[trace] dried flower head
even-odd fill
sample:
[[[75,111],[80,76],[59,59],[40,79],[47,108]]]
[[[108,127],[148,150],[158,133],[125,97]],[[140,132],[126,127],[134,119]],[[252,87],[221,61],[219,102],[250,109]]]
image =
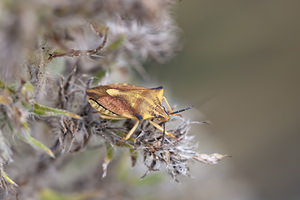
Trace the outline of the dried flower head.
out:
[[[86,91],[91,86],[117,82],[131,82],[129,70],[133,69],[145,80],[150,80],[142,65],[146,61],[151,60],[163,62],[171,59],[179,48],[178,29],[173,20],[170,10],[175,1],[171,0],[91,0],[43,1],[30,0],[18,2],[10,2],[4,1],[0,3],[0,80],[0,189],[0,198],[10,196],[4,190],[14,187],[20,199],[34,199],[42,187],[58,187],[51,178],[57,176],[59,169],[66,165],[77,153],[92,148],[105,149],[106,153],[103,163],[103,177],[107,176],[107,170],[116,150],[121,148],[129,150],[133,165],[135,165],[138,156],[144,156],[144,164],[148,169],[144,176],[153,171],[162,170],[163,165],[176,182],[180,175],[189,175],[189,163],[194,160],[209,164],[214,164],[227,155],[213,154],[209,155],[197,153],[193,137],[189,135],[190,125],[194,123],[176,115],[166,122],[156,121],[161,126],[166,126],[165,130],[173,134],[178,140],[167,137],[149,121],[141,122],[130,139],[118,146],[119,142],[133,126],[133,121],[129,119],[117,122],[107,119],[101,119],[88,102]],[[72,191],[88,187],[95,188],[105,185],[95,178],[96,172],[89,172],[89,176],[69,181],[68,188]],[[8,166],[13,164],[16,170],[11,170]],[[43,153],[37,157],[36,152]],[[37,150],[33,152],[30,146]]]

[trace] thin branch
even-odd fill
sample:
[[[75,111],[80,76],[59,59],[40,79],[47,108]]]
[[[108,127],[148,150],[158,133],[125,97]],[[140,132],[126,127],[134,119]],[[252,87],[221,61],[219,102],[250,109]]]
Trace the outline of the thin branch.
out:
[[[104,28],[104,33],[103,37],[104,37],[102,42],[97,48],[88,50],[76,50],[72,49],[67,52],[63,53],[55,53],[49,54],[49,56],[48,60],[52,60],[53,58],[60,57],[66,57],[64,56],[71,57],[86,56],[90,56],[96,54],[101,51],[104,47],[107,41],[108,35],[108,27]],[[101,37],[102,34],[98,31],[96,29],[94,25],[92,25],[92,26],[96,32],[99,37]]]

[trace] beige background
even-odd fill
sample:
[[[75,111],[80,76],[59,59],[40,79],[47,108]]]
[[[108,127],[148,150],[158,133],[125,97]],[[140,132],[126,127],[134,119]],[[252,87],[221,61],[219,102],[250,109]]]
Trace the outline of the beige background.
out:
[[[189,194],[192,199],[300,199],[299,145],[300,93],[299,89],[300,83],[299,53],[300,47],[299,1],[200,1],[184,1],[179,2],[177,8],[174,13],[183,32],[184,44],[183,51],[168,64],[159,66],[153,65],[147,69],[153,75],[158,76],[158,82],[169,90],[169,95],[180,99],[181,105],[193,105],[195,109],[187,112],[192,113],[192,119],[209,120],[213,123],[208,127],[201,127],[200,131],[194,128],[192,133],[197,135],[200,151],[207,152],[225,152],[234,156],[215,167],[208,167],[197,164],[193,168],[194,178],[181,194]],[[181,198],[174,195],[177,200]]]

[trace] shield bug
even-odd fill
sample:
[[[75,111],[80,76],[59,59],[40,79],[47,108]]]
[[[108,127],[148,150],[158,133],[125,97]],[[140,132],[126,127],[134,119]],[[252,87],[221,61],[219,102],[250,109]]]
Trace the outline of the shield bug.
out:
[[[108,85],[104,85],[93,88],[87,89],[86,93],[88,97],[88,101],[93,108],[100,112],[100,117],[104,119],[120,120],[125,119],[132,119],[137,121],[132,128],[127,134],[126,136],[121,139],[120,144],[124,141],[129,139],[137,128],[140,121],[145,120],[150,121],[148,122],[163,133],[177,140],[179,140],[173,134],[168,132],[162,127],[158,124],[151,120],[157,118],[165,122],[170,119],[169,115],[175,115],[179,112],[186,110],[186,109],[181,110],[176,112],[173,112],[167,100],[163,95],[163,87],[151,88],[147,88],[126,84],[112,84]],[[168,111],[165,110],[162,104],[163,99],[168,107]]]

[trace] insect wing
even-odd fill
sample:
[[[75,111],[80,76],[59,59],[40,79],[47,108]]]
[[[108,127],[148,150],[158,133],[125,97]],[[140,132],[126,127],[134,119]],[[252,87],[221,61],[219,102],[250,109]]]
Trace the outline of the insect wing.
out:
[[[92,88],[87,90],[87,94],[90,100],[90,104],[101,113],[105,114],[109,111],[116,115],[126,118],[139,119],[148,119],[153,118],[157,116],[167,116],[162,106],[163,91],[162,87],[147,89],[149,88],[140,87],[132,85],[124,84],[111,84]]]
[[[133,112],[122,100],[112,96],[105,92],[110,88],[107,86],[100,86],[94,88],[88,89],[86,93],[89,98],[89,102],[93,108],[94,108],[98,111],[103,114],[107,114],[110,113],[106,111],[109,111],[115,115],[127,118],[135,118],[133,114]]]
[[[141,89],[125,90],[113,89],[109,89],[106,91],[110,96],[115,97],[122,100],[133,112],[135,116],[139,119],[146,119],[153,118],[156,116],[161,115],[165,115],[164,109],[162,107],[161,103],[162,99],[163,89],[161,88],[159,89]]]

